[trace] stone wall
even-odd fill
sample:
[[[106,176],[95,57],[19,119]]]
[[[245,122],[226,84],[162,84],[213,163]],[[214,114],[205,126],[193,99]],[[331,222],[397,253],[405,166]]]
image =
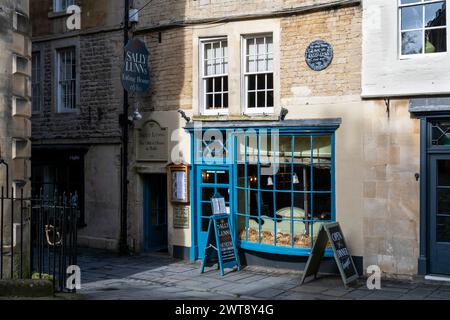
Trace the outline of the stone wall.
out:
[[[43,42],[36,42],[32,45],[34,51],[40,50],[43,57],[43,86],[44,102],[40,112],[33,113],[32,129],[33,133],[33,140],[40,143],[47,142],[69,142],[78,143],[110,141],[118,141],[121,132],[118,119],[122,106],[122,92],[120,83],[121,59],[123,40],[123,34],[119,31],[114,32],[97,33],[74,38]],[[56,57],[55,52],[57,48],[63,48],[68,46],[76,46],[78,54],[77,58],[78,70],[77,74],[79,81],[77,104],[79,111],[71,113],[56,113],[56,88],[54,88],[56,67]]]
[[[151,5],[143,9],[140,13],[140,19],[139,28],[171,24],[175,22],[208,19],[213,19],[230,18],[240,16],[246,16],[258,14],[269,14],[285,10],[292,10],[309,7],[313,5],[323,5],[341,2],[349,2],[351,1],[321,0],[188,0],[184,1],[176,0],[154,0]],[[148,1],[142,0],[134,0],[134,7],[141,8]]]

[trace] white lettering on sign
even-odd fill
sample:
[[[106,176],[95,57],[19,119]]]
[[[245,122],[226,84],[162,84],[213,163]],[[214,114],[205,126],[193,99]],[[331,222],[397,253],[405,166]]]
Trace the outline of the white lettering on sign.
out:
[[[339,241],[343,239],[343,238],[340,232],[335,232],[334,234],[333,232],[331,236],[333,241]]]
[[[134,72],[141,73],[145,75],[147,75],[148,74],[147,61],[146,62],[147,57],[145,54],[137,53],[133,53],[129,51],[126,54],[125,67],[125,71],[130,72]],[[139,78],[138,80],[140,79],[141,81],[145,80]]]

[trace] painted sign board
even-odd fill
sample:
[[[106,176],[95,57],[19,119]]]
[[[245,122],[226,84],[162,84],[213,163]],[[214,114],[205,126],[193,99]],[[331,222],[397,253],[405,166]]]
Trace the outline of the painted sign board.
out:
[[[327,68],[331,63],[333,59],[333,50],[331,44],[323,40],[316,40],[311,42],[307,48],[305,52],[305,60],[308,66],[313,70],[317,71],[321,71]]]
[[[213,264],[217,262],[222,276],[224,276],[224,272],[225,268],[232,268],[237,266],[237,270],[240,270],[240,264],[238,254],[230,224],[230,214],[215,214],[210,216],[209,220],[207,240],[201,268],[201,273],[203,273],[205,266]]]
[[[319,270],[321,260],[325,252],[328,242],[330,242],[333,250],[335,260],[339,270],[340,274],[345,286],[359,278],[359,275],[345,241],[343,233],[338,222],[323,224],[312,249],[305,267],[301,281],[302,285],[306,278],[312,276],[316,278]]]
[[[124,49],[124,59],[121,77],[123,87],[126,91],[136,93],[143,93],[147,92],[150,86],[150,75],[148,63],[149,52],[144,42],[136,38],[132,38],[127,44]]]

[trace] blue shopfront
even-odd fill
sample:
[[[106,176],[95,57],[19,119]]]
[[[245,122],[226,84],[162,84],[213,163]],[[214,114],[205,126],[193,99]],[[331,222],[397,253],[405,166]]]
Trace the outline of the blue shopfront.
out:
[[[336,220],[335,210],[335,132],[340,125],[341,119],[311,119],[307,120],[264,121],[217,121],[189,122],[186,127],[191,136],[191,213],[191,245],[190,253],[191,261],[202,258],[206,240],[209,217],[212,213],[211,198],[216,192],[224,197],[228,213],[231,215],[232,228],[240,253],[254,253],[275,257],[304,257],[309,254],[320,227],[324,223]],[[327,255],[331,257],[331,251],[327,250]]]

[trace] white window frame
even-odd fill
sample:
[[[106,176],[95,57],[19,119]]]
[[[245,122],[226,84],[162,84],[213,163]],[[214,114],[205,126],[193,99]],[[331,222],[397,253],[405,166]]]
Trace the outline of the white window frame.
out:
[[[32,109],[32,113],[37,113],[41,112],[42,108],[42,58],[41,51],[34,51],[32,54]],[[36,100],[33,94],[34,94],[34,87],[37,87],[39,91],[39,97],[36,102]],[[39,64],[39,68],[35,66],[34,62],[37,62]],[[36,107],[35,103],[37,103],[38,108],[36,110],[35,107]]]
[[[428,1],[420,0],[416,0],[416,2],[409,4],[401,4],[401,0],[397,0],[397,4],[398,24],[397,28],[398,40],[398,52],[399,58],[403,60],[405,59],[418,58],[422,57],[444,55],[448,54],[449,50],[449,42],[450,38],[449,31],[449,21],[448,4],[449,4],[447,0],[432,0]],[[446,2],[446,27],[435,27],[427,28],[423,26],[421,28],[413,29],[402,30],[402,17],[401,12],[402,8],[417,6],[419,5],[424,6],[427,4],[439,3],[438,2]],[[422,39],[424,42],[425,34],[425,30],[431,30],[434,29],[446,29],[446,44],[447,46],[446,51],[441,52],[425,53],[425,44],[423,42],[422,53],[416,54],[404,55],[402,52],[402,32],[413,31],[422,31]],[[425,10],[423,10],[423,22],[425,18]]]
[[[230,101],[229,65],[229,42],[227,37],[214,37],[212,38],[206,38],[200,39],[199,43],[200,47],[199,64],[199,86],[200,90],[199,95],[199,99],[201,106],[200,108],[203,115],[226,115],[229,113]],[[205,75],[205,44],[208,43],[218,42],[218,41],[222,42],[223,41],[227,41],[227,50],[228,54],[226,58],[228,67],[227,68],[227,73],[217,74],[210,76]],[[205,81],[209,78],[213,78],[217,77],[228,77],[228,91],[221,91],[222,99],[225,92],[228,96],[228,104],[227,108],[211,109],[206,109],[206,98],[207,100]]]
[[[275,58],[274,37],[273,33],[263,33],[261,34],[250,34],[241,36],[241,101],[243,101],[244,109],[244,114],[273,114],[275,107],[275,74],[274,70],[275,66]],[[272,71],[256,72],[247,72],[247,41],[250,39],[261,38],[272,37],[272,45],[273,51],[271,52],[272,56]],[[249,75],[268,74],[272,72],[273,80],[273,106],[269,107],[262,107],[248,108],[248,95],[247,90],[248,84],[247,80]],[[255,90],[258,91],[256,82],[255,84]],[[266,80],[266,86],[265,90],[268,90]],[[255,100],[257,96],[255,91]],[[266,53],[267,55],[271,53]]]
[[[53,12],[65,12],[67,8],[71,5],[75,5],[76,0],[53,0]],[[64,7],[63,2],[65,2],[65,6]]]
[[[78,111],[77,96],[78,85],[77,66],[77,52],[76,47],[72,46],[64,47],[56,49],[56,101],[57,107],[56,109],[58,113],[76,112]],[[68,50],[72,50],[75,61],[75,75],[70,79],[66,79],[62,80],[60,76],[61,76],[61,53]],[[61,81],[73,81],[73,86],[74,104],[73,108],[66,108],[63,104],[61,93]]]

